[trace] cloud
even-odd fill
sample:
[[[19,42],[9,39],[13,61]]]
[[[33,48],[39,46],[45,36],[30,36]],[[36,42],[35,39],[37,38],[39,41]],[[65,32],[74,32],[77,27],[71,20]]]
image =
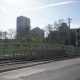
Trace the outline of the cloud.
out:
[[[54,4],[50,4],[45,6],[37,7],[29,9],[21,10],[22,11],[28,11],[41,9],[50,7],[55,6],[57,6],[67,4],[76,2],[78,1],[65,1],[63,2],[56,3]]]
[[[6,9],[3,7],[0,8],[7,14],[8,13]]]
[[[71,22],[71,28],[70,26],[71,30],[73,28],[80,28],[80,24],[72,24]]]

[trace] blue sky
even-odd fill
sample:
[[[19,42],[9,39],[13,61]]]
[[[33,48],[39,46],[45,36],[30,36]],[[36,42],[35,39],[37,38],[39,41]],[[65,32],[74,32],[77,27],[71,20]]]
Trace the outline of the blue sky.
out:
[[[71,18],[73,19],[71,23],[71,28],[79,28],[80,26],[80,15],[79,17],[80,13],[80,0],[0,0],[0,30],[9,30],[7,29],[12,28],[16,29],[16,20],[17,16],[21,16],[19,15],[25,16],[31,19],[31,28],[38,27],[43,28],[49,24],[54,24],[54,22],[59,20],[60,19],[65,19],[66,22],[68,21],[66,20],[67,18]]]

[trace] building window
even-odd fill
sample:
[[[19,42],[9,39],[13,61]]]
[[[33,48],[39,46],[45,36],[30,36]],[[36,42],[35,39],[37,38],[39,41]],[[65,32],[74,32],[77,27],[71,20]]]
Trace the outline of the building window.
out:
[[[79,29],[77,29],[77,33],[79,33]]]
[[[79,40],[80,38],[78,35],[77,39]]]

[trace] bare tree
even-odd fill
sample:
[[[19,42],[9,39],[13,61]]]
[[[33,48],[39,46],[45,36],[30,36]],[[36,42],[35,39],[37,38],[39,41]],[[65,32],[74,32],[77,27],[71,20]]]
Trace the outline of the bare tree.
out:
[[[49,36],[47,35],[50,34],[51,31],[53,31],[53,25],[49,24],[48,25],[47,27],[46,25],[44,29],[45,37]]]
[[[56,22],[54,22],[54,30],[58,30],[59,28],[59,24]]]
[[[7,31],[3,31],[2,34],[2,39],[7,39],[8,37],[7,38],[8,32]]]
[[[2,39],[2,31],[0,31],[0,39]]]
[[[9,38],[12,39],[13,37],[16,33],[15,29],[14,28],[10,28],[8,31]]]

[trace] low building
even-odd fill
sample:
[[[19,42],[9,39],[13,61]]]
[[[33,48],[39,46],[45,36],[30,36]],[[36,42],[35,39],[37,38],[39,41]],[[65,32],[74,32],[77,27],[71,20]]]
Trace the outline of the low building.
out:
[[[75,35],[77,40],[79,40],[80,38],[80,28],[75,28],[77,29],[71,29],[71,30]]]
[[[76,28],[74,29],[70,29],[70,31],[71,43],[73,45],[75,45],[78,40],[80,40],[80,28]]]
[[[35,37],[38,37],[43,39],[44,37],[44,31],[41,29],[37,27],[35,28],[33,28],[30,32],[31,35]]]

